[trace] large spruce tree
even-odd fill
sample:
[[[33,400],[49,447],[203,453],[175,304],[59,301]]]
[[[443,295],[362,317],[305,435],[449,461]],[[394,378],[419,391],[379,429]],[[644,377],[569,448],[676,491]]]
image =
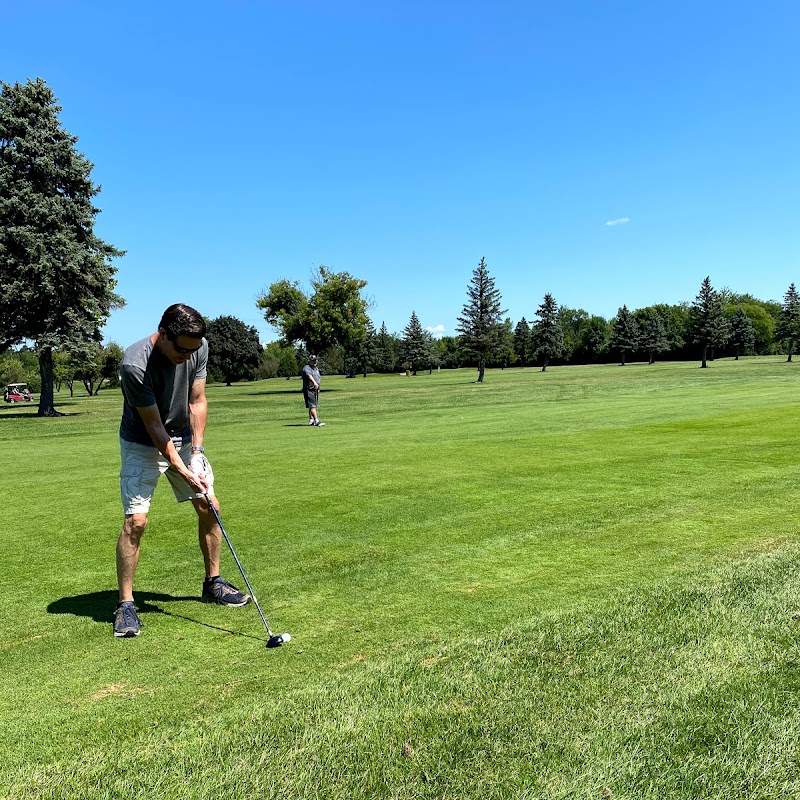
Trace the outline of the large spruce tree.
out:
[[[638,329],[638,349],[648,355],[648,364],[654,364],[656,355],[668,350],[670,344],[664,319],[657,309],[650,307],[634,311],[634,316]]]
[[[413,310],[409,322],[403,332],[402,347],[402,357],[406,365],[406,369],[410,369],[413,375],[417,375],[417,370],[422,368],[428,364],[430,359],[430,337],[422,327],[416,314]]]
[[[779,339],[787,343],[787,361],[792,362],[794,347],[800,335],[800,298],[793,282],[785,294],[781,309],[777,333]]]
[[[53,348],[100,342],[101,330],[113,308],[123,305],[123,300],[114,293],[116,268],[110,262],[124,253],[94,235],[95,218],[99,211],[92,202],[101,189],[91,181],[92,163],[76,150],[77,138],[63,129],[58,116],[61,109],[53,93],[43,80],[37,79],[24,84],[0,82],[0,352],[26,339],[36,342],[42,383],[38,413],[43,416],[54,416]]]
[[[699,292],[691,306],[689,320],[690,333],[693,341],[701,347],[701,368],[707,368],[708,350],[722,347],[728,338],[729,326],[725,316],[723,303],[719,293],[715,290],[711,284],[709,275],[703,281]]]
[[[462,316],[458,316],[456,329],[462,338],[462,347],[468,353],[476,357],[478,361],[478,384],[483,382],[487,358],[496,353],[502,345],[502,315],[507,311],[501,308],[501,293],[496,289],[494,280],[490,275],[483,256],[473,273],[467,289],[468,299],[462,310]]]
[[[532,339],[535,355],[542,360],[542,372],[546,371],[551,359],[563,357],[564,351],[564,341],[563,330],[558,318],[558,306],[553,296],[548,293],[544,296],[542,304],[538,308],[536,314],[537,318],[532,327]]]
[[[637,349],[639,337],[638,326],[635,318],[624,304],[618,311],[616,316],[612,323],[612,329],[610,345],[612,349],[619,351],[621,355],[621,360],[620,365],[625,367],[626,361],[626,353],[633,352]]]
[[[525,317],[523,317],[517,324],[514,329],[514,351],[522,368],[524,368],[532,356],[531,335],[530,327]]]
[[[731,321],[730,340],[730,345],[734,347],[735,351],[735,360],[739,359],[740,353],[745,354],[752,351],[755,343],[754,327],[750,319],[744,309],[740,305],[735,312]]]

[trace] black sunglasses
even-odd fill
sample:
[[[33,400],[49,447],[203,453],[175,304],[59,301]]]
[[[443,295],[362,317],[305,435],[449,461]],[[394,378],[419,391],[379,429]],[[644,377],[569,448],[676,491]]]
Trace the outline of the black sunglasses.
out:
[[[176,343],[176,339],[172,338],[168,333],[167,338],[172,342],[173,346],[177,353],[186,355],[190,355],[198,351],[202,346],[202,344],[197,347],[193,348],[187,348],[180,346]]]

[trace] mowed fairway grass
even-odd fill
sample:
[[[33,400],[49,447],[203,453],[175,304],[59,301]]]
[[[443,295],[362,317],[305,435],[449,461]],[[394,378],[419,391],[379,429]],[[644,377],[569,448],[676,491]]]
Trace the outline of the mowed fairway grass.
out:
[[[108,389],[95,398],[58,396],[63,418],[39,420],[33,407],[0,408],[0,453],[5,468],[0,509],[0,776],[0,797],[16,800],[59,798],[226,798],[800,798],[800,457],[798,453],[800,366],[778,357],[716,361],[706,371],[691,363],[488,371],[485,385],[474,384],[475,371],[324,379],[319,412],[327,428],[308,428],[297,379],[210,387],[206,451],[215,471],[222,518],[275,632],[291,631],[292,643],[270,651],[255,608],[227,609],[198,603],[203,574],[192,509],[176,504],[165,480],[156,494],[135,587],[145,629],[138,639],[114,640],[110,623],[115,601],[114,546],[122,518],[117,487],[120,392]],[[225,549],[223,575],[241,585],[235,564]]]

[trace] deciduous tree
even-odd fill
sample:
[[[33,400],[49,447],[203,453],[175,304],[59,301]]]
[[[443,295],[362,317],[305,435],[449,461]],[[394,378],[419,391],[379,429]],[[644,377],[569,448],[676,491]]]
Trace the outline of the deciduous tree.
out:
[[[234,381],[252,379],[261,362],[262,350],[257,329],[232,316],[221,316],[208,322],[206,337],[209,344],[209,368],[213,374],[221,376],[228,387]]]
[[[275,282],[257,299],[257,305],[264,313],[265,319],[280,331],[282,338],[289,343],[302,342],[308,352],[319,354],[327,348],[340,346],[351,355],[362,338],[369,319],[367,313],[369,302],[361,293],[368,283],[345,272],[334,272],[321,264],[312,277],[311,282],[312,290],[308,295],[301,289],[299,283],[282,280]]]

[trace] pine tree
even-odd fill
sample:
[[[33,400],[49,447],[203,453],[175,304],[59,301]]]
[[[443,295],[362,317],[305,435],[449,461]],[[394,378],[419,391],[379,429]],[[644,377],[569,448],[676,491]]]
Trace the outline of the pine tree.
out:
[[[655,361],[655,356],[669,349],[669,338],[663,317],[653,308],[644,308],[634,312],[634,318],[638,327],[638,349],[648,355],[648,363],[652,365]]]
[[[723,346],[727,340],[729,327],[724,311],[722,300],[718,292],[714,290],[707,275],[703,281],[699,292],[690,309],[690,329],[692,340],[701,346],[702,355],[701,360],[701,368],[707,368],[708,350]]]
[[[735,349],[735,360],[738,360],[740,353],[745,354],[752,351],[755,341],[754,328],[752,322],[747,315],[743,308],[739,307],[734,314],[731,325],[730,343]]]
[[[377,372],[384,373],[392,372],[396,369],[397,355],[397,338],[388,332],[384,321],[375,337],[375,349],[373,359],[373,367]]]
[[[795,344],[800,335],[800,298],[793,282],[791,283],[784,297],[784,301],[781,308],[778,329],[778,337],[787,343],[788,353],[787,361],[791,363]]]
[[[412,311],[411,317],[404,331],[403,340],[403,360],[415,376],[418,369],[422,368],[427,364],[430,357],[429,338],[421,325],[416,313]]]
[[[523,369],[529,361],[531,356],[531,334],[530,327],[524,316],[517,324],[514,330],[514,351]]]
[[[558,319],[558,305],[550,293],[544,295],[543,301],[536,313],[537,318],[532,327],[532,339],[535,355],[542,359],[542,372],[545,371],[551,359],[561,357],[564,352],[563,330]]]
[[[621,353],[621,365],[625,367],[626,361],[626,353],[635,351],[638,346],[638,327],[635,319],[625,304],[619,309],[615,318],[612,323],[612,332],[610,345],[612,349],[617,350]]]
[[[501,309],[501,294],[495,287],[494,280],[489,273],[483,256],[473,274],[467,289],[468,299],[462,310],[462,316],[458,317],[457,331],[461,336],[464,349],[478,358],[478,384],[483,382],[487,358],[496,353],[501,344],[502,326],[501,319],[506,310]]]
[[[77,139],[62,128],[58,115],[61,110],[51,89],[40,78],[23,84],[0,83],[0,352],[26,338],[36,342],[42,383],[38,415],[54,416],[53,350],[61,347],[87,345],[101,340],[101,330],[112,309],[125,303],[114,291],[116,270],[110,260],[124,254],[94,235],[95,218],[99,211],[92,202],[100,190],[91,180],[92,163],[76,150]]]

